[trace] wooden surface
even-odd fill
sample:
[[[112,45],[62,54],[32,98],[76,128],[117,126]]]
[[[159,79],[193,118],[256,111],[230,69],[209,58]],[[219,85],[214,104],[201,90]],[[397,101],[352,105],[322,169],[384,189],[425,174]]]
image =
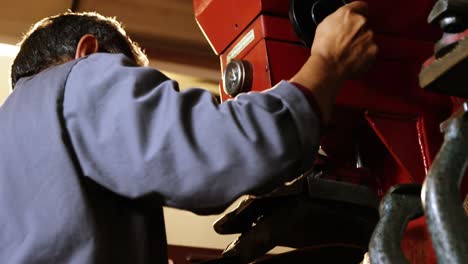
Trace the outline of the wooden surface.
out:
[[[79,0],[77,6],[77,11],[96,11],[107,16],[116,16],[118,20],[123,22],[125,29],[129,35],[143,47],[152,60],[175,63],[184,66],[194,66],[211,71],[213,81],[218,78],[219,62],[195,21],[193,10],[193,5],[191,0],[101,0]],[[199,76],[207,78],[209,76]]]
[[[33,23],[45,17],[59,13],[71,8],[72,4],[72,0],[43,0],[39,1],[27,0],[16,0],[12,1],[1,1],[0,8],[0,42],[11,44],[16,44],[21,38],[22,34],[30,28]]]

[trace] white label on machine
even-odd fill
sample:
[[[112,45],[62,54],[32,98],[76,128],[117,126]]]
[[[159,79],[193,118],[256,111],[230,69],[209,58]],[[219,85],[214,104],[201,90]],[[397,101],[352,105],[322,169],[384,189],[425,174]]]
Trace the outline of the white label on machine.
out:
[[[251,31],[246,34],[232,50],[228,53],[227,57],[227,61],[228,63],[234,58],[238,55],[255,39],[254,30],[253,28]]]

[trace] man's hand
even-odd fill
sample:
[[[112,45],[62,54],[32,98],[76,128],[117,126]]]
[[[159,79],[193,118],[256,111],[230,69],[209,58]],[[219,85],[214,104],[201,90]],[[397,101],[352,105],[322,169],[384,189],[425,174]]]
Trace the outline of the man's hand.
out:
[[[315,56],[319,57],[337,71],[337,75],[345,78],[354,77],[360,74],[368,68],[376,56],[378,49],[373,39],[373,33],[367,26],[367,21],[368,7],[365,2],[357,1],[345,5],[329,16],[321,23],[317,26],[314,42],[311,51],[311,56]]]
[[[329,121],[333,105],[344,80],[357,76],[365,71],[371,64],[374,60],[378,50],[373,38],[373,33],[367,26],[367,21],[366,17],[368,10],[366,2],[357,1],[345,5],[329,16],[321,22],[317,28],[309,59],[302,68],[291,80],[307,88],[313,93],[318,104],[322,112],[325,122]]]

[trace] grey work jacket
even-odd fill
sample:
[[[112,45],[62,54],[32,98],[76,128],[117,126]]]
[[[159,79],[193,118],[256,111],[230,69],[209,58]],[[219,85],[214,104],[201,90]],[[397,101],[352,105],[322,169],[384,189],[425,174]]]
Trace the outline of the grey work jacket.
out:
[[[216,104],[209,92],[197,88],[179,93],[177,84],[155,69],[135,66],[121,54],[95,54],[88,57],[49,68],[34,76],[20,79],[11,95],[0,108],[0,263],[161,263],[165,257],[165,239],[161,210],[162,206],[169,206],[204,214],[218,212],[242,194],[256,191],[298,175],[312,159],[318,143],[319,120],[301,92],[285,80],[266,92],[245,94],[222,104]]]

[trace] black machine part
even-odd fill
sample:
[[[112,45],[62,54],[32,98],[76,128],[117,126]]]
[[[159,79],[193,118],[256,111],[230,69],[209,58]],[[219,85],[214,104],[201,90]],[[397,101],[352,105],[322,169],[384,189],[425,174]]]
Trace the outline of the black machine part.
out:
[[[346,0],[290,0],[289,11],[289,18],[293,28],[297,35],[304,45],[310,48],[312,45],[317,26],[329,15],[342,6],[346,4]]]
[[[440,0],[437,1],[428,17],[428,23],[433,24],[439,24],[443,31],[447,33],[459,33],[465,30],[468,26],[468,20],[466,19],[468,16],[468,0]]]
[[[466,73],[466,69],[468,69],[468,38],[464,38],[457,42],[453,45],[449,44],[448,45],[442,44],[444,39],[444,38],[435,45],[440,47],[436,48],[441,56],[422,69],[419,75],[419,85],[426,90],[443,94],[460,97],[468,98],[468,90],[465,85],[468,81],[468,76]]]
[[[223,253],[224,257],[242,259],[241,263],[248,263],[262,257],[270,250],[276,246],[285,246],[301,250],[307,255],[316,257],[321,254],[317,248],[322,248],[326,245],[343,245],[342,249],[352,255],[356,254],[362,256],[365,252],[374,227],[378,220],[378,198],[367,187],[318,178],[314,172],[261,197],[250,198],[242,203],[239,207],[219,220],[214,225],[216,232],[222,234],[243,233],[240,237],[230,245]],[[289,261],[295,256],[286,256]],[[280,263],[298,263],[285,261]]]
[[[453,39],[457,39],[455,35],[459,34],[468,29],[468,0],[440,0],[436,2],[427,19],[429,24],[438,24],[444,33],[441,39],[435,44],[435,57],[440,58],[451,51],[458,44],[457,41],[450,41]]]

